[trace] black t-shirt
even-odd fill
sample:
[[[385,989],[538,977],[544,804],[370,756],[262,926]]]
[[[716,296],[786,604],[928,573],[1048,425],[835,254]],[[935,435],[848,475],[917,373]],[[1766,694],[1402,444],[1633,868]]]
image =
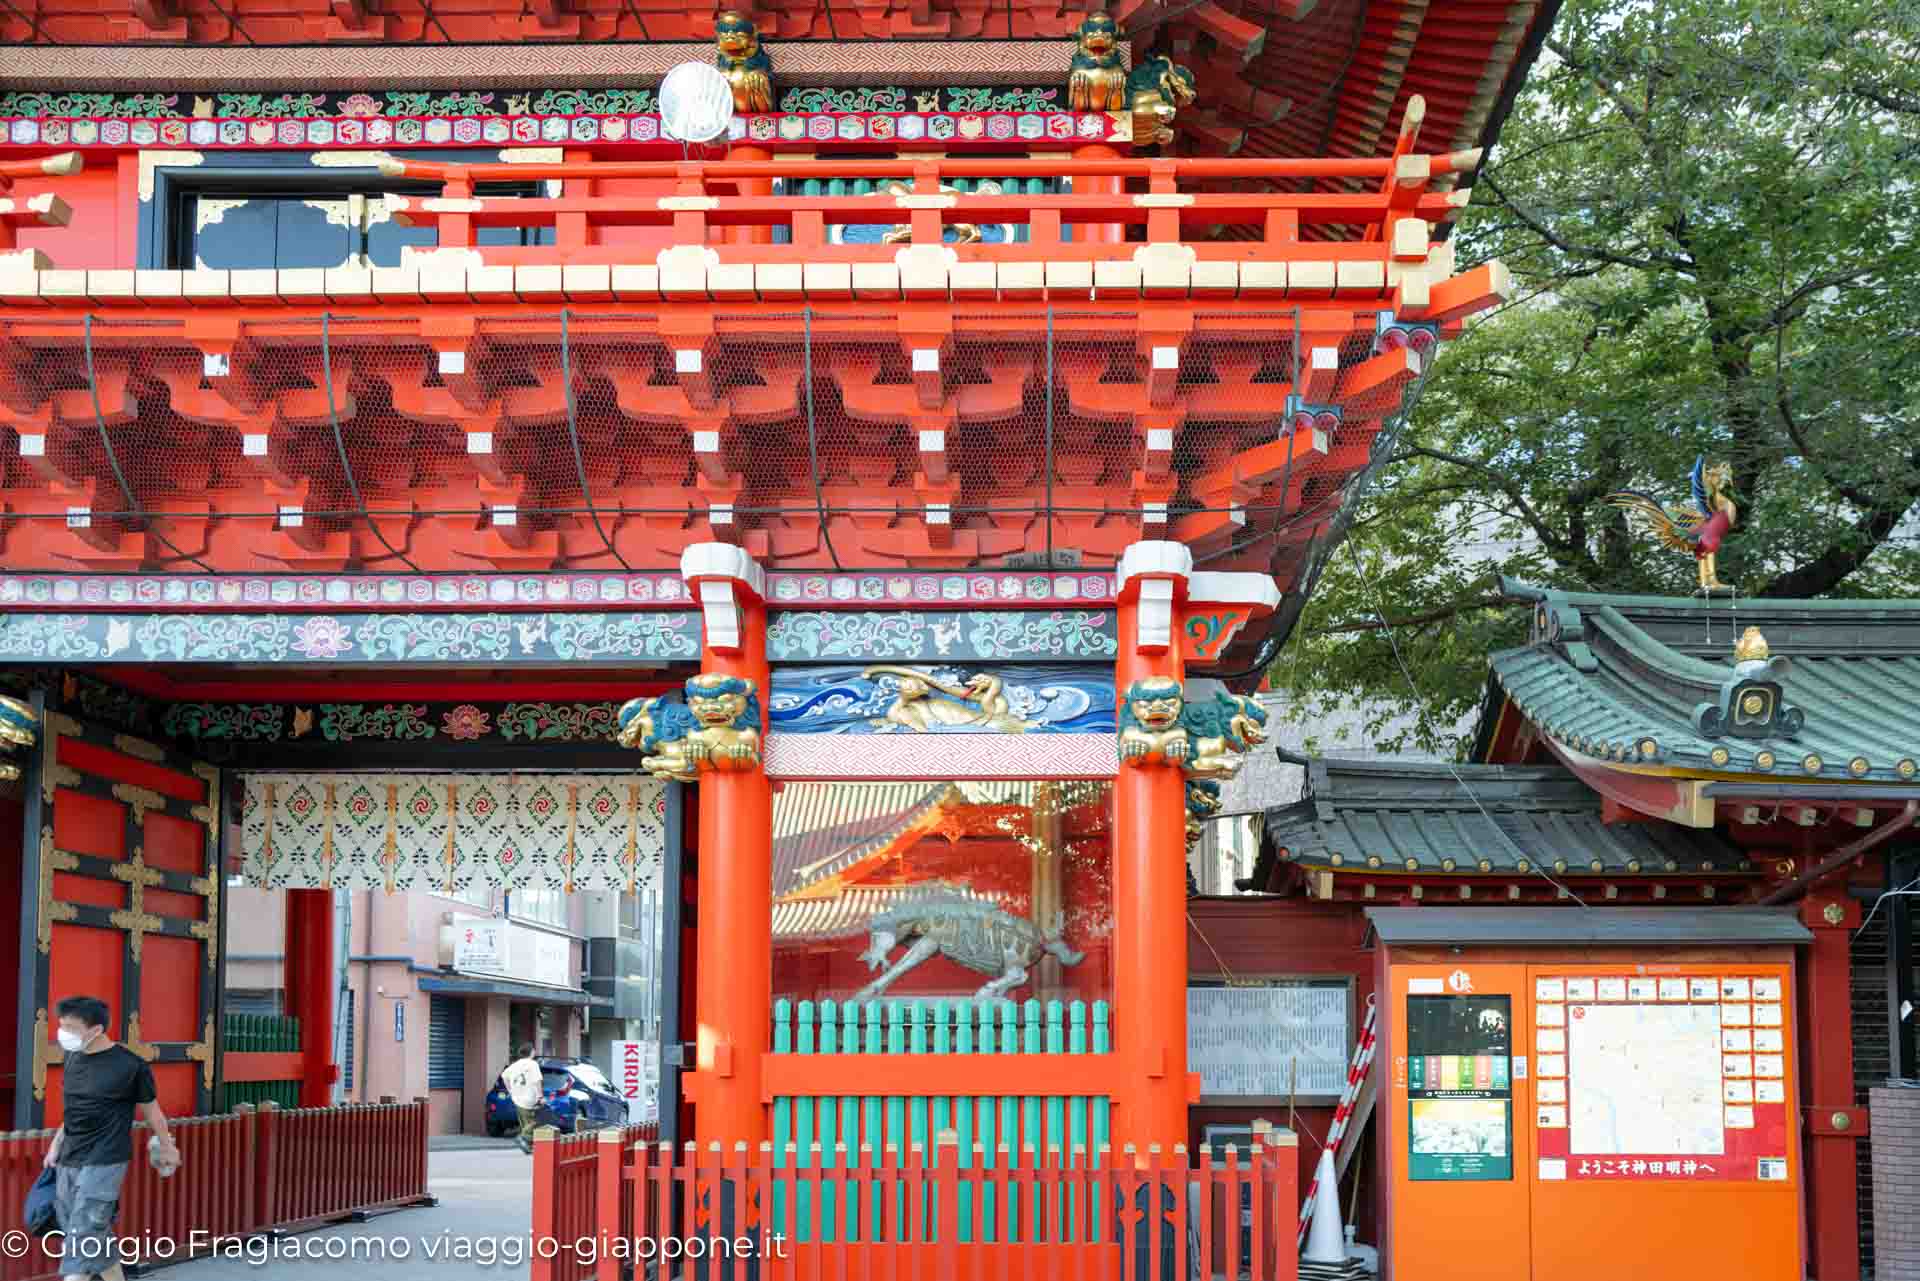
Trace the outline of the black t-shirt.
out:
[[[67,1167],[109,1165],[130,1161],[132,1154],[131,1133],[136,1105],[155,1101],[157,1091],[149,1064],[119,1043],[96,1053],[77,1052],[66,1055],[63,1074],[64,1128],[59,1164]]]

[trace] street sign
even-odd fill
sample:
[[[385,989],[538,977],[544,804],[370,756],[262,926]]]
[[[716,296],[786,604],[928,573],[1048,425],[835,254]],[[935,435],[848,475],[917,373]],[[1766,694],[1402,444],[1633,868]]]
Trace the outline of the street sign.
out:
[[[507,965],[507,927],[504,921],[470,917],[455,919],[454,968],[459,971],[484,970],[503,972]]]
[[[629,1123],[650,1123],[658,1121],[659,1061],[659,1044],[654,1041],[619,1040],[611,1043],[612,1060],[610,1076],[616,1088],[627,1102]]]

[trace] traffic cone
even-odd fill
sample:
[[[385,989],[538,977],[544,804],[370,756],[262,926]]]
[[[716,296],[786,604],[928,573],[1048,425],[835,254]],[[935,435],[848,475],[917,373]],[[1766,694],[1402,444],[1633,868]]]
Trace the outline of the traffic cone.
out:
[[[1343,1269],[1347,1259],[1337,1186],[1338,1182],[1333,1153],[1323,1149],[1316,1172],[1316,1190],[1308,1239],[1302,1261],[1306,1263],[1328,1265]]]

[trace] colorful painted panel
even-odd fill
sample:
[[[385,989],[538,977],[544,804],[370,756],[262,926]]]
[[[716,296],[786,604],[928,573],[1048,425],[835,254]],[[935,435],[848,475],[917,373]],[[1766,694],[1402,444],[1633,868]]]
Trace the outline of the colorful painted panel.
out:
[[[251,119],[497,117],[649,113],[657,109],[656,92],[650,87],[627,88],[515,90],[438,92],[417,90],[260,93],[233,92],[140,94],[105,92],[20,91],[0,94],[0,116],[39,119],[71,117],[169,119],[218,121]],[[1061,86],[928,87],[864,86],[837,88],[799,86],[781,89],[776,107],[784,113],[1053,112],[1063,109]]]
[[[491,743],[584,742],[613,743],[616,727],[617,702],[517,702],[480,704],[475,703],[405,702],[319,704],[181,702],[167,705],[159,721],[165,735],[202,744],[297,741],[325,744],[373,741],[412,741],[432,739]]]
[[[781,612],[774,615],[768,634],[769,659],[778,662],[842,659],[912,661],[963,659],[998,661],[1061,659],[1110,659],[1117,654],[1117,620],[1112,610],[899,611],[879,612]]]
[[[844,734],[942,734],[1113,733],[1117,727],[1113,670],[1101,666],[1039,665],[993,670],[967,666],[913,667],[883,664],[860,667],[783,668],[775,671],[769,707],[769,728],[776,731]]]
[[[398,607],[419,610],[555,606],[674,606],[690,601],[690,591],[676,573],[630,575],[562,573],[545,575],[455,574],[429,576],[345,575],[82,575],[0,574],[0,610],[52,605],[82,610],[120,606],[163,607],[185,611],[272,608],[285,611],[374,610]],[[863,575],[780,571],[768,574],[769,594],[776,605],[817,602],[823,605],[1104,604],[1111,602],[1116,584],[1106,573],[982,573]]]
[[[185,147],[231,151],[291,150],[362,147],[583,145],[652,148],[679,154],[679,144],[666,137],[658,114],[597,114],[271,117],[208,119],[93,117],[0,117],[0,145],[175,150]],[[811,149],[823,143],[908,146],[1020,143],[1061,148],[1079,143],[1131,141],[1131,115],[1119,112],[884,112],[745,115],[731,119],[728,140],[751,141],[776,148]]]
[[[256,774],[245,776],[242,818],[242,873],[251,884],[276,888],[346,888],[458,893],[481,883],[510,891],[521,887],[630,891],[657,883],[665,829],[667,785],[642,774],[325,774]]]
[[[618,613],[552,614],[395,614],[290,616],[279,614],[19,614],[0,617],[0,659],[23,661],[110,659],[157,662],[422,663],[510,660],[591,663],[664,662],[698,657],[701,625],[695,613]]]

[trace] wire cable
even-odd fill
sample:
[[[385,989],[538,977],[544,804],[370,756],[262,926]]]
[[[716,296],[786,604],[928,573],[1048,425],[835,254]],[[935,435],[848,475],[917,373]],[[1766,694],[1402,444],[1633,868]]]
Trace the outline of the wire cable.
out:
[[[323,311],[321,318],[321,335],[323,366],[323,380],[326,390],[329,421],[343,473],[358,513],[387,550],[413,573],[421,573],[420,567],[390,541],[373,517],[366,505],[349,460],[338,415],[331,369],[330,334],[330,313]]]
[[[1521,850],[1485,807],[1452,760],[1443,760],[1458,785],[1517,861],[1547,881],[1562,895],[1584,909],[1591,910],[1590,906],[1567,886],[1549,873],[1534,859]],[[1355,539],[1349,538],[1347,544],[1360,579],[1373,597],[1375,610],[1396,662],[1412,696],[1417,701],[1423,700],[1423,695],[1402,655],[1392,628],[1385,616],[1377,585],[1367,573],[1359,554]]]
[[[1054,350],[1053,309],[1050,304],[1046,309],[1045,385],[1044,463],[1046,480],[1046,512],[1045,516],[1046,536],[1046,568],[1050,573],[1054,568],[1054,378]]]
[[[1867,929],[1872,922],[1879,909],[1886,899],[1894,897],[1920,896],[1920,875],[1916,875],[1913,879],[1898,887],[1884,891],[1876,897],[1870,911],[1853,933],[1856,938]]]
[[[107,430],[97,384],[93,345],[91,336],[92,316],[90,312],[84,317],[83,334],[85,366],[92,407],[101,444],[108,464],[125,497],[130,514],[139,519],[147,530],[178,558],[190,561],[204,572],[213,573],[212,568],[199,558],[183,551],[160,529],[152,514],[147,512],[136,497],[118,460]]]
[[[828,516],[821,484],[815,411],[811,324],[811,306],[803,308],[803,368],[810,474],[815,501],[815,509],[823,541],[836,570],[844,570],[832,541]]]
[[[572,452],[583,501],[607,550],[624,571],[631,572],[632,568],[612,542],[605,529],[589,488],[578,432],[570,359],[569,309],[563,307],[560,313],[561,329],[561,356],[563,391]]]

